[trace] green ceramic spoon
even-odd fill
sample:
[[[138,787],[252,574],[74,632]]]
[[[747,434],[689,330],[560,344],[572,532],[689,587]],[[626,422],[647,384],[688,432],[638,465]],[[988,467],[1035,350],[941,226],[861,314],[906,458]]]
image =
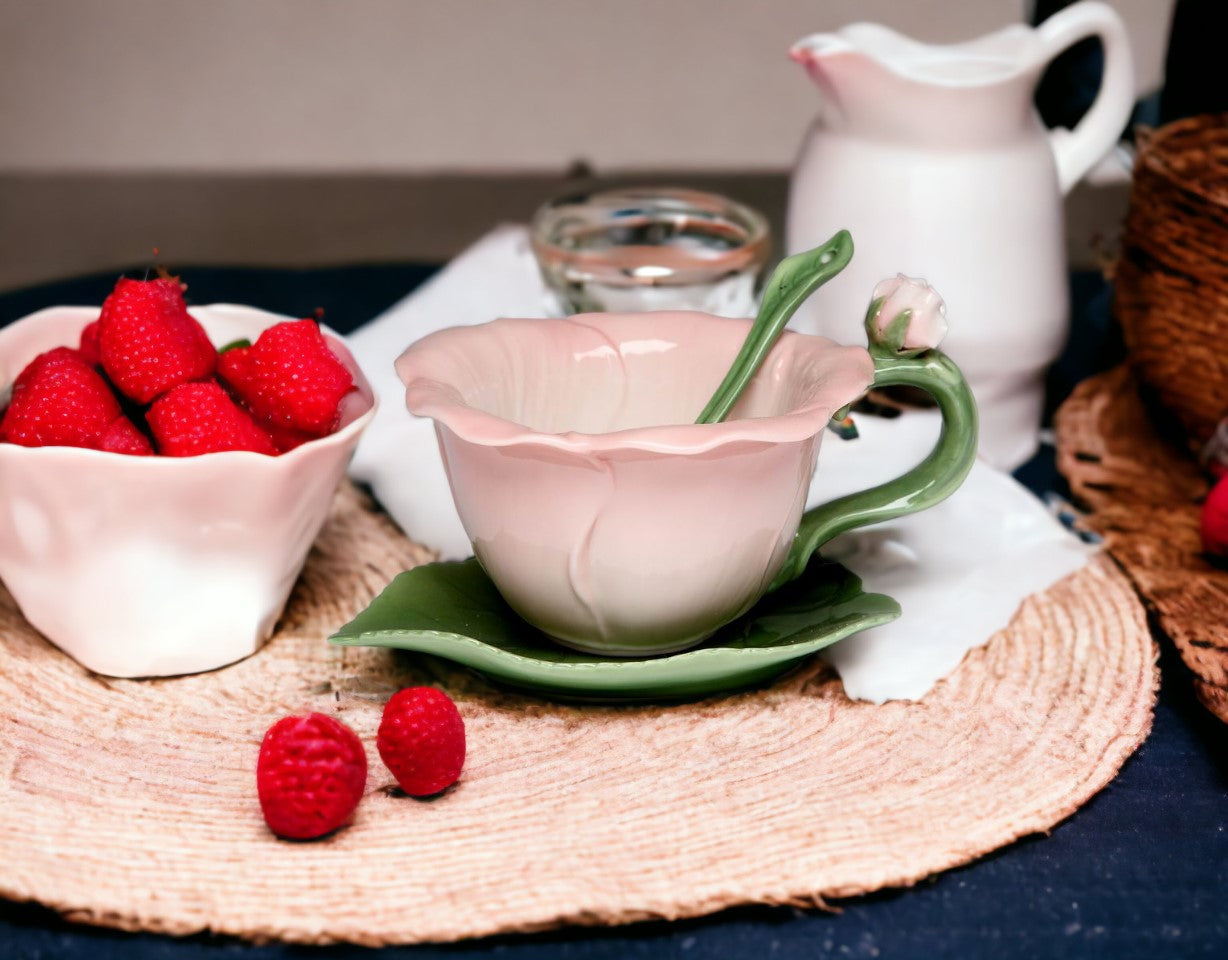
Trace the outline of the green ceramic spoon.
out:
[[[840,272],[849,262],[853,253],[853,242],[848,230],[841,230],[820,247],[788,257],[775,268],[765,288],[760,310],[732,366],[697,420],[699,424],[719,423],[724,421],[778,339],[787,323],[802,303],[821,286]]]
[[[961,485],[976,457],[979,420],[972,395],[959,369],[939,350],[908,349],[904,345],[913,311],[905,309],[881,328],[877,321],[884,302],[877,298],[870,305],[865,322],[874,372],[873,388],[905,384],[923,389],[935,398],[943,418],[939,442],[924,461],[894,480],[826,503],[805,512],[785,564],[769,589],[774,590],[800,576],[819,547],[841,533],[864,525],[893,519],[936,505]],[[778,339],[785,326],[802,302],[847,265],[854,251],[850,234],[842,230],[820,247],[784,259],[770,277],[759,312],[733,365],[696,422],[715,423],[724,421]]]

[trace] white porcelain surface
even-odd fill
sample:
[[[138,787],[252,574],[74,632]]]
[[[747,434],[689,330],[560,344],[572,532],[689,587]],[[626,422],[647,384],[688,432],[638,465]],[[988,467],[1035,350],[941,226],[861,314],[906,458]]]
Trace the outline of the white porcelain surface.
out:
[[[844,341],[856,335],[864,314],[865,291],[884,276],[900,271],[925,278],[944,294],[954,331],[943,345],[973,387],[981,419],[981,455],[996,466],[1011,470],[1035,451],[1043,397],[1043,374],[1066,340],[1068,312],[1062,197],[1118,140],[1134,103],[1133,71],[1125,28],[1110,6],[1086,0],[1060,12],[1035,30],[1019,24],[971,42],[945,46],[924,45],[876,24],[857,24],[800,40],[791,52],[818,84],[822,109],[804,142],[794,170],[788,207],[787,246],[790,253],[817,246],[839,229],[850,229],[858,249],[848,269],[802,305],[793,326]],[[1047,63],[1075,42],[1090,35],[1102,39],[1107,63],[1096,103],[1074,131],[1045,131],[1031,104],[1035,86]]]
[[[442,330],[413,344],[397,361],[410,413],[433,418],[457,510],[476,554],[508,603],[530,622],[572,647],[612,655],[664,653],[689,647],[749,608],[779,571],[795,535],[826,425],[834,412],[863,394],[874,376],[867,350],[791,333],[783,335],[725,423],[694,424],[745,338],[751,322],[690,312],[628,314],[584,314],[565,319],[502,319],[483,325]]]
[[[373,393],[341,340],[329,334],[330,346],[354,373],[361,402],[347,405],[340,430],[276,458],[248,452],[228,452],[188,458],[136,457],[63,447],[28,448],[0,443],[0,576],[29,622],[88,669],[111,676],[165,676],[213,669],[253,653],[271,633],[332,501],[361,432],[374,416]],[[0,330],[0,383],[9,384],[33,356],[59,345],[75,345],[80,329],[98,316],[98,307],[57,307],[35,313]],[[287,318],[242,306],[216,305],[190,309],[216,345],[257,336],[262,329]]]

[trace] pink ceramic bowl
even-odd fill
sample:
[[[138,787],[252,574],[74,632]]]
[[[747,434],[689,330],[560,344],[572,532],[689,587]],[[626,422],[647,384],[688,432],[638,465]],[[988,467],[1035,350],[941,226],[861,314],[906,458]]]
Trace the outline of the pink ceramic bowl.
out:
[[[28,448],[0,442],[0,576],[28,621],[91,671],[121,677],[175,675],[213,669],[253,653],[272,631],[330,505],[361,433],[375,412],[371,388],[340,339],[330,335],[330,345],[355,376],[360,401],[349,406],[339,431],[277,457],[231,451],[190,458],[137,457],[64,447]],[[98,308],[56,307],[37,312],[0,330],[0,384],[10,384],[30,358],[55,346],[76,344],[80,330],[98,315]],[[286,318],[246,306],[216,305],[190,309],[217,345],[257,336],[261,330]]]
[[[396,362],[411,413],[435,418],[440,445],[458,511],[478,558],[507,601],[522,617],[571,647],[607,655],[662,653],[687,648],[745,611],[767,588],[783,563],[798,527],[824,429],[833,413],[865,392],[875,373],[865,348],[840,346],[822,338],[785,333],[726,423],[694,425],[745,337],[751,322],[686,311],[630,314],[586,314],[558,320],[501,319],[485,325],[444,330],[414,343]]]

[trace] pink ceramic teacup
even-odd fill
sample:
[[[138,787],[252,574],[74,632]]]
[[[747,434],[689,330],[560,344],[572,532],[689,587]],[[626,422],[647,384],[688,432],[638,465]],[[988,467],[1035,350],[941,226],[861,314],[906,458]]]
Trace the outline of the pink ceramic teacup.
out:
[[[932,389],[934,375],[952,382],[948,395],[967,395],[961,379],[941,354],[889,356],[815,337],[785,332],[724,423],[694,424],[748,333],[750,321],[686,312],[580,315],[558,320],[501,319],[481,326],[446,329],[416,342],[396,362],[411,413],[434,418],[456,506],[479,560],[514,611],[567,646],[604,655],[661,654],[688,648],[747,610],[781,575],[796,576],[815,547],[844,529],[925,507],[958,486],[975,455],[975,421],[955,425],[926,463],[886,486],[802,514],[825,427],[834,414],[876,384],[912,382]]]

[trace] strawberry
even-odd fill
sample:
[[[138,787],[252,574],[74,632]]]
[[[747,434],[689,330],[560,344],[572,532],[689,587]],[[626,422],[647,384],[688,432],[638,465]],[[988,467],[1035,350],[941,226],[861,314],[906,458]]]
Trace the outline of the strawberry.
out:
[[[232,386],[236,383],[247,380],[251,344],[244,341],[239,345],[224,347],[219,354],[217,361],[217,374],[220,379]]]
[[[139,456],[154,455],[154,450],[149,440],[126,415],[120,414],[109,426],[103,435],[100,444],[100,449],[110,452]]]
[[[1228,478],[1220,478],[1215,483],[1203,504],[1200,517],[1200,538],[1204,552],[1216,556],[1228,556]]]
[[[141,404],[149,403],[173,387],[186,382],[204,380],[212,376],[216,365],[216,352],[203,328],[187,311],[180,284],[175,278],[161,277],[147,281],[121,278],[104,303],[99,321],[99,344],[102,365],[109,378],[122,393]]]
[[[261,425],[270,436],[279,453],[286,453],[311,440],[318,439],[315,435],[296,430],[292,428],[285,428],[265,422]]]
[[[276,835],[289,839],[313,839],[334,831],[349,820],[363,794],[367,772],[367,758],[361,741],[349,727],[326,715],[313,713],[304,716],[289,716],[278,721],[264,735],[257,762],[257,792],[265,821]]]
[[[184,383],[174,387],[153,403],[145,417],[161,454],[171,456],[193,456],[212,452],[244,450],[271,455],[277,455],[276,448],[268,434],[259,427],[246,412],[239,408],[222,387],[213,381]]]
[[[108,427],[121,413],[119,403],[100,374],[86,362],[78,351],[67,347],[60,347],[39,355],[24,368],[13,384],[11,400],[0,425],[0,439],[23,446],[62,446],[98,448]]]
[[[251,345],[227,347],[219,354],[217,375],[234,390],[234,385],[239,383],[250,384],[249,370],[251,365],[249,360]],[[260,419],[260,425],[270,436],[279,452],[284,453],[297,447],[308,441],[316,438],[316,434],[306,432],[266,419]]]
[[[429,687],[403,688],[386,703],[377,737],[378,752],[404,792],[413,796],[426,796],[440,792],[456,782],[463,766],[466,748],[464,723],[453,701],[442,691]]]
[[[253,346],[230,349],[222,355],[219,373],[235,394],[262,424],[280,431],[292,431],[316,437],[328,434],[339,424],[341,399],[353,388],[353,378],[349,371],[330,349],[314,320],[281,322],[263,331]]]
[[[94,320],[81,331],[78,349],[88,364],[98,367],[101,363],[101,357],[99,336],[100,330],[100,320]]]

